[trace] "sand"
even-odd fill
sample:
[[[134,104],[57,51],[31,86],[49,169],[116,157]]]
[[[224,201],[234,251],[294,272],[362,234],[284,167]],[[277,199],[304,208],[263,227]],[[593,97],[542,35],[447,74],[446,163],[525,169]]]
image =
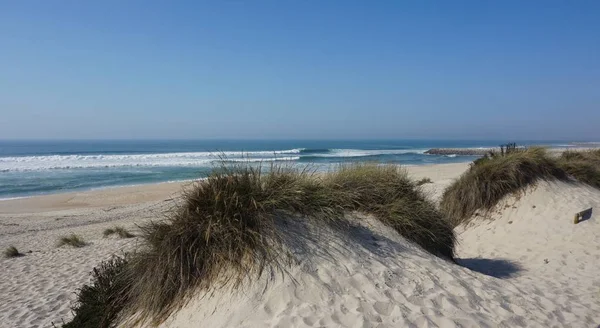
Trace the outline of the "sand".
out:
[[[354,228],[342,232],[323,227],[306,226],[299,222],[286,231],[295,242],[291,249],[298,263],[285,275],[274,275],[267,285],[264,279],[236,292],[221,291],[213,295],[201,295],[164,323],[164,327],[354,327],[594,327],[600,324],[600,263],[599,223],[595,212],[577,225],[572,223],[574,213],[591,207],[600,211],[600,191],[579,184],[541,183],[519,197],[509,197],[494,212],[491,219],[474,221],[469,227],[459,227],[458,265],[432,256],[374,220],[359,220]],[[89,273],[95,265],[114,254],[135,247],[136,239],[102,238],[102,230],[115,225],[122,225],[135,232],[137,224],[160,218],[175,203],[182,184],[151,185],[0,201],[0,248],[15,245],[22,252],[33,251],[22,258],[0,259],[3,277],[0,281],[0,327],[46,327],[70,318],[69,306],[78,287],[89,280]],[[416,178],[429,177],[433,182],[422,187],[433,199],[438,200],[445,188],[467,168],[467,163],[408,167],[410,174]],[[91,244],[82,248],[54,247],[58,237],[72,232],[79,234]]]
[[[89,280],[91,270],[99,263],[110,256],[135,247],[136,238],[128,239],[104,238],[102,234],[103,230],[118,225],[123,226],[135,233],[138,224],[162,217],[164,211],[172,207],[182,186],[179,182],[143,186],[116,188],[94,191],[70,193],[11,200],[0,201],[0,249],[3,250],[12,245],[26,256],[7,259],[1,257],[2,277],[0,281],[0,327],[50,327],[52,322],[57,324],[71,319],[70,306],[75,297],[76,290]],[[57,240],[61,237],[73,233],[79,235],[91,245],[82,248],[56,247]]]

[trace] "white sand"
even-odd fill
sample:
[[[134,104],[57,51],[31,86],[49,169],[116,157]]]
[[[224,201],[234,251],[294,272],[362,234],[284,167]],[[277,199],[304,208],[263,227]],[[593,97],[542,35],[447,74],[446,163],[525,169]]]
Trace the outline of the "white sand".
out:
[[[265,287],[264,281],[252,285],[234,295],[223,292],[197,299],[164,323],[166,327],[518,327],[594,327],[600,324],[600,231],[596,213],[576,226],[572,222],[574,212],[590,207],[600,211],[600,191],[585,186],[543,183],[518,200],[509,199],[501,205],[493,220],[475,222],[469,229],[459,228],[458,260],[464,267],[435,258],[371,219],[369,229],[355,228],[344,234],[299,224],[288,231],[297,242],[292,249],[299,263],[283,279],[279,274]],[[48,327],[50,322],[71,319],[68,307],[76,289],[89,279],[89,271],[102,260],[119,251],[134,246],[135,240],[103,239],[102,229],[119,224],[135,230],[135,224],[159,217],[174,201],[168,201],[181,187],[176,184],[161,184],[0,202],[0,248],[14,245],[22,251],[34,251],[21,258],[1,259],[3,278],[0,282],[0,327]],[[467,164],[448,164],[408,168],[415,178],[430,177],[435,183],[422,186],[437,200],[446,186],[467,168]],[[81,234],[92,245],[79,249],[54,247],[57,237],[71,232]]]
[[[135,224],[162,217],[162,212],[173,205],[172,196],[182,188],[180,184],[166,184],[118,188],[103,190],[0,201],[0,251],[12,245],[26,255],[22,257],[6,259],[0,254],[0,265],[2,269],[2,279],[0,279],[0,327],[50,327],[52,322],[61,323],[61,319],[68,321],[71,317],[70,306],[75,297],[76,290],[89,280],[91,269],[105,259],[124,250],[133,248],[137,238],[123,239],[103,238],[102,233],[104,229],[118,225],[124,226],[135,233],[136,228]],[[75,232],[91,245],[82,248],[56,247],[58,238]]]

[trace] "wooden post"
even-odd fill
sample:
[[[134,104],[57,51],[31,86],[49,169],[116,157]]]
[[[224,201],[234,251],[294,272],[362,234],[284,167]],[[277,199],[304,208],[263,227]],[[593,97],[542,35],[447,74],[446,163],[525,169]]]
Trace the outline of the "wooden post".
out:
[[[578,213],[576,213],[574,217],[574,224],[577,224],[579,221],[580,214]]]

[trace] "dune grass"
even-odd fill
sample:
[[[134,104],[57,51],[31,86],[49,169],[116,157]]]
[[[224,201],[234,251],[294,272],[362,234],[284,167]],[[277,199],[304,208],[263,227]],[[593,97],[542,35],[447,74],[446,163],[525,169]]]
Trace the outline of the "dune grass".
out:
[[[12,246],[9,247],[4,250],[4,256],[7,258],[12,258],[24,256],[24,254],[20,253],[16,247]]]
[[[595,150],[583,151],[567,151],[562,154],[558,160],[559,167],[572,177],[579,181],[590,185],[597,188],[600,188],[600,149]]]
[[[159,323],[175,310],[184,305],[195,292],[202,289],[218,288],[226,285],[237,287],[246,279],[253,279],[266,272],[281,269],[291,264],[288,254],[284,250],[276,222],[297,214],[307,220],[316,220],[334,225],[344,223],[346,212],[357,211],[370,214],[433,254],[452,260],[455,237],[452,227],[420,192],[406,174],[396,166],[381,166],[370,164],[340,166],[331,174],[316,174],[312,171],[274,165],[268,170],[246,165],[219,167],[205,180],[199,182],[184,194],[183,203],[167,220],[142,226],[143,246],[116,272],[108,267],[100,268],[101,275],[110,280],[118,279],[119,290],[104,289],[110,294],[81,297],[80,306],[74,310],[77,322],[98,322],[85,317],[100,316],[116,321],[114,313],[122,312]],[[87,311],[85,304],[97,299],[110,300],[94,306],[98,311]],[[97,326],[79,324],[80,328]]]
[[[61,247],[65,245],[71,246],[77,248],[83,247],[88,245],[88,243],[84,241],[81,237],[75,234],[72,234],[68,236],[64,236],[59,239],[57,243],[57,247]]]
[[[109,260],[104,262],[98,267],[93,269],[92,276],[92,280],[89,284],[85,285],[78,291],[76,300],[72,310],[76,315],[73,320],[63,325],[64,328],[109,328],[113,327],[120,312],[125,305],[124,301],[127,299],[122,296],[126,292],[129,285],[123,273],[127,264],[127,260],[122,257],[114,257]]]
[[[415,182],[416,185],[419,186],[430,183],[433,183],[431,179],[427,177],[423,177],[425,178],[420,179]]]
[[[425,197],[408,176],[405,170],[392,165],[356,164],[348,166],[343,166],[325,176],[324,181],[328,189],[333,190],[335,196],[342,205],[346,211],[357,211],[372,214],[381,222],[391,227],[407,239],[421,246],[432,254],[452,259],[455,240],[455,236],[452,228],[433,204]]]
[[[458,179],[446,189],[442,197],[440,208],[450,221],[455,226],[467,221],[479,210],[489,211],[506,195],[520,191],[539,180],[548,180],[555,179],[564,180],[568,179],[568,175],[559,165],[556,159],[551,158],[544,148],[535,148],[523,149],[513,148],[514,150],[486,157],[473,163],[469,169]]]
[[[108,237],[115,234],[120,238],[131,238],[135,237],[135,235],[131,233],[126,229],[120,226],[116,226],[112,228],[108,228],[103,231],[103,235],[104,237]]]

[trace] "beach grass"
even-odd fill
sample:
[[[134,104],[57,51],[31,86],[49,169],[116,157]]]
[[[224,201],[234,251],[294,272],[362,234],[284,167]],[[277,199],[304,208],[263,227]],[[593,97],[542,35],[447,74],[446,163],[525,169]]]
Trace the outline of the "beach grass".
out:
[[[558,160],[558,165],[568,174],[577,180],[597,188],[600,188],[600,149],[595,150],[583,151],[567,151],[563,153]]]
[[[131,233],[126,229],[120,226],[116,226],[112,228],[108,228],[103,231],[103,235],[104,237],[108,237],[116,234],[119,238],[123,238],[123,239],[127,238],[131,238],[135,237],[135,235]]]
[[[9,246],[9,247],[5,249],[4,254],[5,257],[8,258],[12,258],[24,256],[24,254],[20,253],[17,248],[13,246]]]
[[[62,328],[113,328],[117,318],[124,306],[126,298],[122,296],[126,293],[129,284],[124,273],[128,261],[123,257],[114,257],[102,263],[98,267],[93,269],[91,282],[83,286],[77,293],[77,298],[71,311],[76,314],[72,321],[63,325]]]
[[[377,219],[386,225],[392,228],[405,238],[419,245],[434,255],[452,259],[454,255],[455,236],[451,226],[447,224],[442,214],[438,211],[433,203],[429,201],[410,178],[405,170],[395,165],[353,164],[343,166],[324,176],[323,180],[329,190],[333,190],[333,198],[342,204],[346,211],[356,211],[371,214]]]
[[[158,324],[183,305],[199,290],[229,286],[237,287],[246,279],[254,279],[265,273],[291,265],[290,258],[282,246],[283,242],[277,224],[293,216],[333,225],[344,224],[345,214],[355,211],[370,214],[408,239],[435,255],[452,260],[455,238],[452,227],[436,208],[421,193],[404,171],[395,166],[369,164],[342,165],[331,173],[317,175],[313,170],[274,165],[265,170],[260,167],[240,164],[232,166],[223,165],[215,169],[207,179],[198,182],[183,194],[183,203],[165,220],[141,226],[143,244],[119,270],[112,270],[110,264],[100,268],[97,273],[121,287],[117,290],[105,289],[101,291],[84,287],[80,292],[79,305],[74,311],[77,322],[99,322],[86,317],[95,316],[116,321],[115,312],[135,313],[137,317]],[[87,311],[87,304],[100,299],[105,300],[102,305],[93,305],[98,311]],[[84,290],[93,295],[81,296]]]
[[[57,247],[61,247],[66,245],[71,246],[77,248],[83,247],[88,245],[88,243],[84,241],[81,237],[75,234],[71,234],[71,235],[61,237],[58,241],[57,243]]]
[[[417,186],[419,186],[430,183],[434,183],[433,182],[430,178],[426,177],[425,177],[421,179],[420,179],[415,182]]]
[[[445,190],[440,204],[440,208],[454,226],[467,222],[474,215],[477,210],[489,211],[506,195],[522,191],[527,187],[540,180],[551,180],[555,179],[568,180],[568,175],[560,166],[557,160],[548,155],[545,149],[534,147],[527,149],[511,148],[515,150],[502,153],[494,153],[474,162],[469,169]]]

